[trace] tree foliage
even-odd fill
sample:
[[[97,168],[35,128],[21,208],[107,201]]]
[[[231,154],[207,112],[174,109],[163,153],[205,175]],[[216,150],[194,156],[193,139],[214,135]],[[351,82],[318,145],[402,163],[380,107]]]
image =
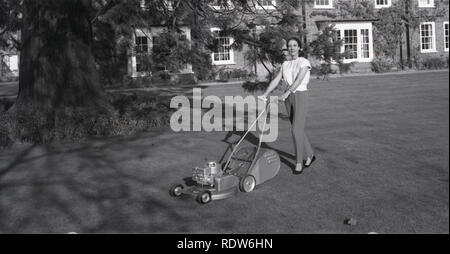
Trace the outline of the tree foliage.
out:
[[[325,75],[332,73],[331,68],[332,64],[342,64],[343,57],[345,56],[345,52],[341,54],[341,49],[342,41],[338,37],[334,26],[330,25],[331,26],[325,26],[320,32],[315,40],[311,43],[310,47],[312,55],[322,62],[322,68],[321,73]]]
[[[63,129],[67,126],[81,126],[83,133],[94,133],[89,129],[94,129],[96,119],[104,118],[113,123],[116,115],[101,86],[105,82],[111,82],[115,79],[119,79],[126,74],[124,67],[135,43],[133,36],[139,30],[144,31],[156,26],[164,27],[164,31],[158,35],[159,44],[154,46],[148,60],[153,71],[163,68],[174,73],[181,69],[188,63],[192,64],[195,72],[206,78],[211,67],[210,53],[218,46],[210,27],[219,27],[224,35],[234,36],[233,49],[250,49],[249,58],[253,64],[259,62],[265,65],[270,74],[283,60],[280,48],[285,39],[293,36],[303,40],[305,26],[303,13],[299,11],[302,5],[311,1],[288,0],[273,8],[254,8],[263,2],[259,0],[176,0],[172,1],[160,0],[143,1],[139,0],[21,0],[0,0],[0,48],[17,48],[21,53],[19,91],[18,99],[10,111],[16,113],[16,133],[19,138],[30,137],[39,142],[52,139],[55,128]],[[182,39],[185,26],[191,27],[191,42]],[[211,5],[219,5],[223,8],[216,8]],[[16,37],[20,30],[21,38]]]

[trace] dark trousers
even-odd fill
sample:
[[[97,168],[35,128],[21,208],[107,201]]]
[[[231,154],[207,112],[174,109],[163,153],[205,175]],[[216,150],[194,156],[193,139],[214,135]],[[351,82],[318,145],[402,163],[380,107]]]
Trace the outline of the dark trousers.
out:
[[[307,111],[308,107],[308,91],[298,91],[294,93],[291,93],[285,102],[287,113],[289,117],[292,127],[292,134],[294,142],[297,163],[302,163],[302,161],[313,155],[313,151],[308,139],[304,131]]]

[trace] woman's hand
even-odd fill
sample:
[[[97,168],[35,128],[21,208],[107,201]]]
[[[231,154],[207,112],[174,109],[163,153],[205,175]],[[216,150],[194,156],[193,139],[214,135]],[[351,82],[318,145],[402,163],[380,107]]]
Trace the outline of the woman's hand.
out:
[[[284,101],[287,99],[291,92],[289,91],[286,92],[279,97],[279,100]]]
[[[260,96],[258,96],[258,99],[262,100],[264,102],[268,101],[267,100],[267,96],[264,94]]]

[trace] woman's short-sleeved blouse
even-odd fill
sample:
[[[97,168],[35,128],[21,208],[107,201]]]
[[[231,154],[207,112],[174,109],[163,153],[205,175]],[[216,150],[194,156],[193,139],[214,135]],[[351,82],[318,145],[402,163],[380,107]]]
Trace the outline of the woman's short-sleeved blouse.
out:
[[[311,67],[310,62],[306,59],[302,57],[298,57],[298,58],[294,60],[286,61],[282,64],[282,76],[285,81],[291,86],[295,80],[301,69],[301,68],[305,67],[309,69],[308,70],[304,78],[301,83],[297,88],[296,91],[306,91],[310,78],[310,71]]]

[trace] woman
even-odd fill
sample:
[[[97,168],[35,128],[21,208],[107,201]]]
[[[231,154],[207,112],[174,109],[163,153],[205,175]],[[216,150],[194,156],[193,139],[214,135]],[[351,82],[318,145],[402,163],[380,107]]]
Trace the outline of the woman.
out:
[[[307,86],[309,82],[311,65],[307,59],[299,56],[301,42],[296,38],[290,38],[287,42],[287,48],[291,59],[285,61],[282,65],[281,69],[277,76],[272,80],[263,96],[265,99],[277,86],[282,78],[288,85],[286,92],[280,96],[281,100],[285,101],[287,111],[292,127],[292,132],[296,155],[296,166],[293,174],[300,174],[303,170],[304,167],[308,167],[314,162],[315,158],[312,148],[304,131],[306,116],[308,95],[307,90]]]

